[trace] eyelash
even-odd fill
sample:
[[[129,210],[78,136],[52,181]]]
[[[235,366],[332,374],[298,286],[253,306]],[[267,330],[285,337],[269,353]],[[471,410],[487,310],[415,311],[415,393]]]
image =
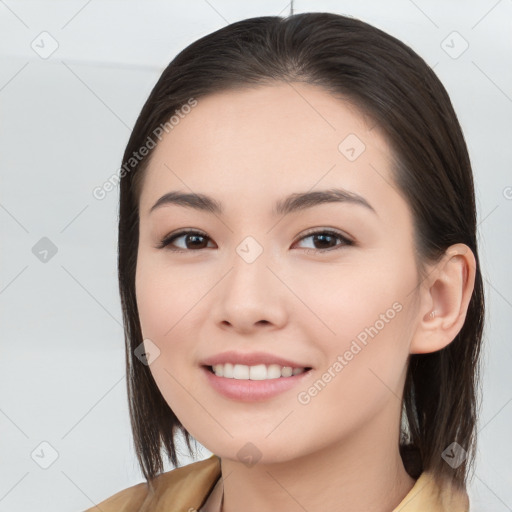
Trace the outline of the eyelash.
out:
[[[306,249],[316,253],[324,253],[328,251],[337,250],[343,247],[355,245],[354,242],[343,235],[339,232],[327,229],[308,232],[296,241],[298,242],[316,235],[326,235],[336,237],[344,243],[337,244],[333,247],[322,249]],[[173,252],[196,252],[202,249],[182,249],[169,247],[172,242],[185,235],[197,235],[205,238],[211,240],[204,232],[193,230],[183,230],[176,233],[164,237],[156,247],[156,248],[161,249],[165,248]]]

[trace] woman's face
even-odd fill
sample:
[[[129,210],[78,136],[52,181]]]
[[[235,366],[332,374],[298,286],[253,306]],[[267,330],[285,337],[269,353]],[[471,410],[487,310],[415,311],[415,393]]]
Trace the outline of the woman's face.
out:
[[[398,192],[391,175],[390,150],[376,128],[345,102],[312,85],[283,84],[219,93],[201,99],[156,146],[140,197],[140,233],[136,278],[136,296],[145,346],[150,355],[150,370],[164,398],[187,430],[203,445],[221,457],[236,459],[249,455],[267,462],[285,461],[342,443],[360,432],[388,433],[398,428],[405,371],[418,312],[414,300],[418,279],[414,256],[412,216],[407,204]],[[160,198],[170,192],[207,195],[220,209],[205,208],[206,203],[164,202],[150,211]],[[220,362],[243,364],[234,368],[235,378],[214,375],[203,365],[220,354]],[[299,368],[296,375],[265,379],[289,364]],[[163,239],[183,231],[193,231],[188,236],[181,234],[164,248],[156,248]],[[355,200],[343,200],[343,195],[320,196],[337,188]],[[222,365],[216,369],[229,374],[231,367]],[[293,199],[307,193],[305,200]]]

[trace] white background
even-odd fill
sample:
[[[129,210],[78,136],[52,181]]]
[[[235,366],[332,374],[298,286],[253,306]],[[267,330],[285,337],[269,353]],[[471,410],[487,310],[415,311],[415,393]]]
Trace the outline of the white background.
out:
[[[132,448],[125,387],[123,338],[116,268],[118,189],[100,201],[91,192],[117,171],[131,128],[154,83],[176,53],[199,37],[240,19],[264,15],[288,15],[291,6],[285,1],[190,0],[186,2],[117,0],[61,1],[0,0],[0,211],[2,243],[0,273],[1,356],[0,361],[0,512],[81,511],[122,489],[143,481]],[[512,279],[511,264],[512,163],[512,0],[434,1],[419,0],[367,1],[295,1],[294,12],[327,11],[358,17],[394,35],[416,50],[435,70],[451,96],[465,134],[473,164],[478,200],[480,252],[488,306],[484,356],[484,398],[481,412],[478,463],[470,488],[472,511],[499,512],[512,511],[512,381],[511,377]],[[42,237],[50,238],[58,252],[44,264],[31,251]],[[32,43],[49,48],[54,39],[59,48],[45,60],[31,48]],[[59,457],[45,470],[34,461],[51,463],[52,449]],[[453,58],[466,44],[470,45],[459,57]],[[197,457],[209,456],[205,449]]]

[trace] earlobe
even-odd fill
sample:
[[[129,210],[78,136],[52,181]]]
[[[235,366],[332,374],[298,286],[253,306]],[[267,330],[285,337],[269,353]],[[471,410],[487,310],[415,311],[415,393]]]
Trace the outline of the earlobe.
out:
[[[442,349],[451,343],[460,331],[464,323],[469,303],[473,292],[476,269],[476,263],[474,255],[470,248],[464,244],[454,244],[448,248],[441,260],[433,266],[429,276],[421,286],[421,303],[418,312],[418,320],[416,330],[411,341],[410,352],[418,354],[435,352]]]

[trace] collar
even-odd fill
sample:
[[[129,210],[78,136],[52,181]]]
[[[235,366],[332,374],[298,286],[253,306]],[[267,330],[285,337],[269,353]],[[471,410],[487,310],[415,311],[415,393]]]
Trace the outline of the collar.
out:
[[[207,459],[189,464],[158,475],[153,482],[153,488],[149,489],[148,482],[143,482],[121,491],[84,512],[182,512],[186,511],[209,512],[219,512],[223,494],[220,458],[215,454]],[[420,476],[413,487],[392,512],[469,512],[469,501],[467,493],[463,490],[456,490],[438,486],[432,474],[424,472]]]

